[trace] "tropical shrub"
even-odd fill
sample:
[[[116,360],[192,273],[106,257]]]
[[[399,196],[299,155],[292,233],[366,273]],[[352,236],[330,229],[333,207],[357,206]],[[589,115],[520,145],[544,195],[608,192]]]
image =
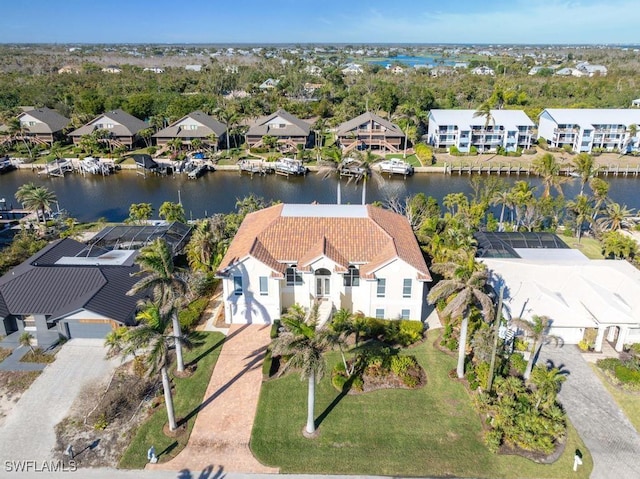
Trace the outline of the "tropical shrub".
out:
[[[432,164],[434,159],[433,150],[431,147],[423,143],[417,143],[414,148],[415,153],[419,160],[424,164],[428,165]]]
[[[185,309],[180,311],[179,316],[180,325],[183,330],[190,330],[197,324],[201,317],[208,304],[209,300],[208,298],[200,298],[190,303]]]
[[[524,374],[525,370],[526,370],[527,362],[524,358],[522,354],[518,353],[513,353],[509,359],[510,367],[520,375]]]
[[[619,365],[615,367],[614,372],[617,379],[623,383],[634,384],[640,385],[640,371],[632,369],[624,365]]]
[[[442,339],[440,345],[445,348],[451,351],[456,351],[458,348],[458,340],[453,335],[453,326],[451,322],[448,322],[445,326]]]

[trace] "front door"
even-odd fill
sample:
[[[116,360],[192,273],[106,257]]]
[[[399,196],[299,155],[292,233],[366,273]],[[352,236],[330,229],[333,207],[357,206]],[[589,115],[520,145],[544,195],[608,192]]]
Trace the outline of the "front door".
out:
[[[316,277],[316,297],[321,298],[328,297],[330,294],[330,277]]]
[[[317,298],[320,299],[329,297],[331,293],[330,288],[330,284],[331,272],[325,268],[321,268],[315,271],[316,290],[315,292]]]

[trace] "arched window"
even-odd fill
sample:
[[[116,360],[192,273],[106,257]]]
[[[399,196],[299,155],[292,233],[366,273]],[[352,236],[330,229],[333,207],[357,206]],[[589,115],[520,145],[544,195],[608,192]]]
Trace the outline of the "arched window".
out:
[[[350,265],[348,268],[348,272],[344,274],[344,286],[351,287],[359,286],[359,271],[356,266]]]

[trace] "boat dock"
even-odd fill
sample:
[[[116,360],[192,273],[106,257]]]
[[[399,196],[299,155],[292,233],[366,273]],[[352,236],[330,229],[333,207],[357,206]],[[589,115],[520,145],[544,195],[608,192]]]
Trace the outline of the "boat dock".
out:
[[[445,164],[444,172],[448,174],[456,174],[460,175],[465,174],[469,175],[474,174],[485,174],[489,175],[494,174],[510,176],[514,175],[518,176],[523,175],[529,176],[535,174],[532,170],[531,165],[513,164],[484,165],[458,163],[460,164]],[[636,177],[640,176],[640,165],[634,166],[607,165],[597,168],[597,175],[602,176],[632,176]],[[576,169],[571,166],[565,166],[560,169],[560,174],[568,176],[577,176]]]
[[[47,163],[42,170],[38,171],[38,175],[43,174],[43,173],[50,177],[63,177],[68,172],[74,171],[74,167],[72,161],[68,159],[60,160],[56,159],[53,163]]]
[[[241,174],[244,172],[249,174],[252,178],[254,174],[265,175],[274,172],[274,168],[272,163],[267,162],[263,160],[253,160],[245,159],[237,162],[239,173]]]

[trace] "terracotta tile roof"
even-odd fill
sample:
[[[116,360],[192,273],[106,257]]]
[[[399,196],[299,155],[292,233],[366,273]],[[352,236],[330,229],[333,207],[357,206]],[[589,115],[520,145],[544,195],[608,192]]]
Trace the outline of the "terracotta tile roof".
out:
[[[227,269],[248,256],[254,257],[282,275],[287,264],[297,264],[302,268],[319,256],[325,255],[345,269],[351,264],[361,265],[361,272],[372,278],[376,269],[398,257],[416,269],[418,279],[431,281],[430,275],[415,236],[406,218],[393,212],[372,206],[338,205],[286,205],[280,204],[247,215],[221,263],[218,273],[224,275]]]

